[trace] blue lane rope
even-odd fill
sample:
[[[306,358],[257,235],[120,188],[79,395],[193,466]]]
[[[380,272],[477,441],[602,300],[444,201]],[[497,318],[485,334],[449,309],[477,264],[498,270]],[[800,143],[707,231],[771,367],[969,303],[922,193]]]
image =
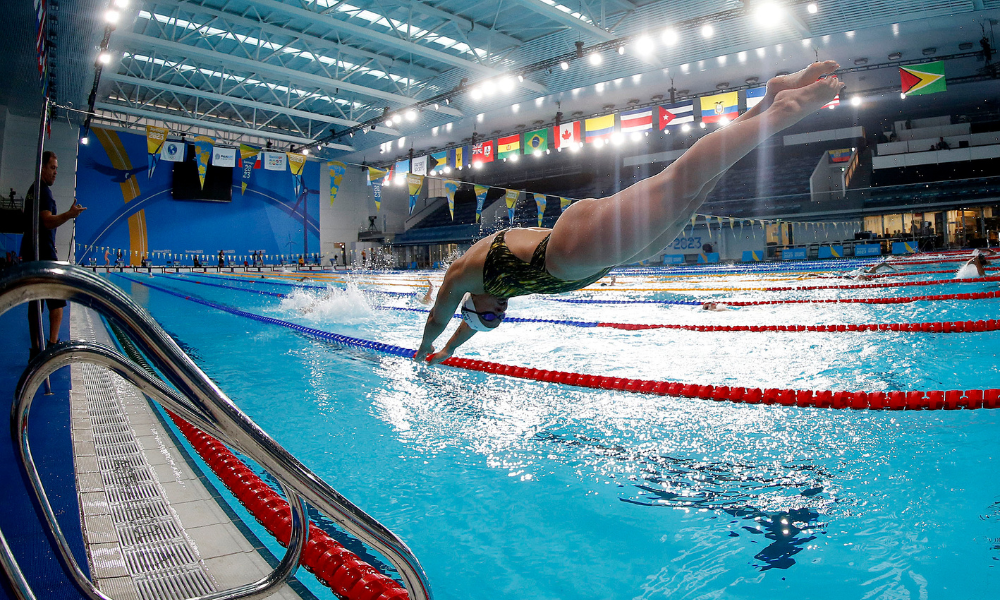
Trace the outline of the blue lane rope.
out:
[[[521,323],[544,323],[586,328],[594,328],[598,327],[598,322],[555,319],[547,319],[512,317],[505,317],[504,322]],[[288,298],[285,294],[242,288],[223,284],[209,283],[200,281],[192,282],[178,276],[166,275],[159,275],[159,277],[200,285],[220,288],[281,298]],[[390,310],[410,312],[429,313],[428,309],[404,307],[378,307],[379,310]],[[145,285],[143,282],[129,278],[125,278],[131,281]],[[461,318],[461,314],[455,314],[452,318]],[[329,290],[325,286],[318,289]]]
[[[281,282],[265,279],[256,279],[246,278],[236,279],[204,274],[188,273],[188,275],[216,280],[220,280],[254,283],[261,283],[278,286],[311,289],[326,290],[330,288],[325,286],[296,283]],[[417,292],[399,292],[372,290],[365,290],[363,291],[383,295],[409,297],[416,296]]]

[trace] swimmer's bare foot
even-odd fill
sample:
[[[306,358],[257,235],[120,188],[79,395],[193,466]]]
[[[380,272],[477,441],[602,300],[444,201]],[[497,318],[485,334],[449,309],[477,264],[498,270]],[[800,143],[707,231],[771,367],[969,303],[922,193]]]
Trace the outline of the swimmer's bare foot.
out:
[[[783,129],[796,123],[808,115],[818,110],[837,96],[844,85],[836,76],[831,76],[801,88],[786,90],[778,93],[772,106],[767,112],[779,109],[776,114],[778,130]]]
[[[778,93],[787,90],[793,90],[807,86],[817,81],[821,76],[831,74],[841,66],[836,61],[828,60],[813,63],[798,72],[774,77],[767,81],[765,97],[761,101],[761,110],[765,110],[772,104]]]

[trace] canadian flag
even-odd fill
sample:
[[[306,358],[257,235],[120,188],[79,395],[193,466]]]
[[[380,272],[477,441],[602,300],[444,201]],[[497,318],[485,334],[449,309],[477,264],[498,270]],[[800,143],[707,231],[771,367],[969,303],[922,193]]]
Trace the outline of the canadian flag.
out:
[[[557,129],[556,141],[555,145],[558,150],[564,147],[570,147],[581,143],[581,130],[580,121],[570,123],[562,124]]]

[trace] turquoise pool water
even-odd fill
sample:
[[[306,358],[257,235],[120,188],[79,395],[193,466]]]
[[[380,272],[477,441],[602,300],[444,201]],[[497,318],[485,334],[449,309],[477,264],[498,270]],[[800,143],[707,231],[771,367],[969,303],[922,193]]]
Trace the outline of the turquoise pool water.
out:
[[[1000,467],[997,455],[999,411],[874,412],[736,404],[576,388],[443,367],[427,367],[402,358],[345,348],[213,309],[113,276],[162,324],[243,410],[322,478],[400,535],[422,561],[437,599],[658,598],[996,598],[1000,563]],[[466,344],[457,355],[537,368],[716,385],[843,390],[936,390],[1000,388],[996,349],[1000,332],[941,334],[886,332],[867,333],[636,331],[511,322]],[[372,291],[413,292],[419,277],[440,278],[440,272],[356,274],[346,291],[338,282],[329,292],[214,276],[127,277],[240,309],[346,335],[415,348],[426,314],[385,308],[424,308],[412,297],[377,294]],[[572,304],[533,297],[511,300],[510,316],[636,323],[747,324],[819,324],[997,319],[1000,300],[956,300],[902,304],[785,304],[711,312],[687,305],[635,304]],[[708,289],[784,285],[837,285],[846,281],[789,273],[663,277],[655,271],[620,278],[616,286],[566,297],[691,301],[879,297],[993,291],[998,284],[952,282],[957,263],[908,266],[908,271],[945,270],[951,272],[878,279],[872,283],[939,278],[942,286],[774,292]],[[288,294],[287,299],[200,284],[196,281]]]

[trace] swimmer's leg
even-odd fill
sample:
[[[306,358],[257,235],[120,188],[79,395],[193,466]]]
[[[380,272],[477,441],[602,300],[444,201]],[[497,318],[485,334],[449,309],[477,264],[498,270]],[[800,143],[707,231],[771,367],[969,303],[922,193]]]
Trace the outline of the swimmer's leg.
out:
[[[668,241],[677,235],[690,215],[704,199],[702,191],[728,168],[770,136],[798,122],[836,96],[842,85],[836,77],[831,77],[796,89],[787,89],[777,93],[769,107],[755,115],[750,115],[704,137],[676,161],[659,174],[642,181],[608,198],[578,202],[569,208],[556,223],[548,247],[545,265],[550,273],[562,279],[576,279],[586,277],[601,268],[623,263],[664,239]]]

